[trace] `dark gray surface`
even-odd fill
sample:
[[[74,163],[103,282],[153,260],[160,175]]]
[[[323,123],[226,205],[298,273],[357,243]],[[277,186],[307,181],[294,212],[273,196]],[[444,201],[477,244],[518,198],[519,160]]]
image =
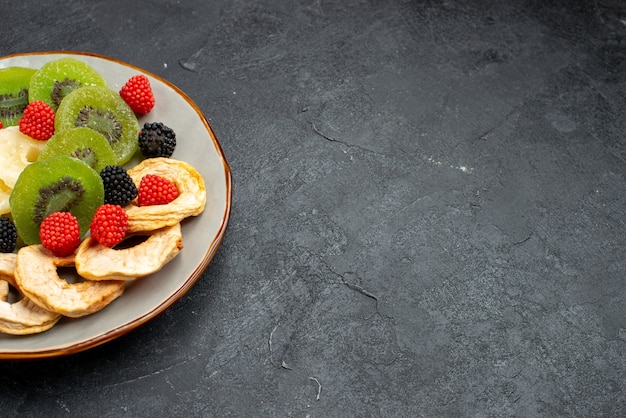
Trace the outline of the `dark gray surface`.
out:
[[[0,55],[39,50],[82,50],[112,56],[159,74],[190,94],[211,121],[233,170],[234,198],[231,222],[221,249],[199,283],[166,313],[124,337],[88,351],[60,359],[0,362],[0,409],[2,416],[372,416],[608,416],[625,416],[626,157],[626,5],[620,1],[542,2],[418,1],[81,1],[3,2]]]

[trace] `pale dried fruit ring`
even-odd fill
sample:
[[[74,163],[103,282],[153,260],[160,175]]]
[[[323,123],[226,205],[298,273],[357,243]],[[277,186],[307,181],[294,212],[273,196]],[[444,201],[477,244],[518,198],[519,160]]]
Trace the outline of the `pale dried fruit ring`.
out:
[[[17,252],[15,271],[15,280],[21,292],[39,306],[50,311],[69,317],[79,317],[93,313],[102,309],[122,294],[125,289],[126,282],[118,280],[110,280],[97,282],[86,280],[82,282],[70,283],[58,276],[57,267],[74,265],[74,256],[60,257],[55,256],[41,245],[31,245],[22,248]]]
[[[48,330],[56,324],[62,316],[44,309],[35,304],[29,299],[25,297],[12,304],[5,301],[0,301],[0,332],[16,335],[23,335],[39,333]],[[3,281],[2,283],[6,283],[8,287],[8,283]]]
[[[15,285],[14,274],[14,270],[16,259],[15,253],[2,253],[0,256],[0,332],[16,335],[24,335],[38,333],[45,331],[52,327],[62,316],[44,309],[35,304],[29,299],[25,297],[14,303],[7,302],[9,291],[9,283]]]
[[[15,287],[17,286],[15,282],[14,275],[14,271],[16,260],[16,253],[0,253],[0,280],[6,281],[10,284]]]
[[[177,187],[179,196],[167,205],[137,206],[135,201],[126,207],[128,218],[128,232],[147,231],[173,225],[188,217],[199,215],[204,209],[206,202],[206,190],[203,178],[193,166],[183,161],[169,158],[160,157],[145,159],[127,171],[138,188],[143,177],[148,174],[158,175],[174,183]]]
[[[79,275],[90,280],[100,281],[113,279],[120,280],[132,280],[149,275],[159,270],[176,256],[183,247],[183,241],[180,223],[153,231],[138,232],[133,235],[149,235],[146,240],[132,247],[121,249],[115,249],[104,246],[91,237],[87,237],[78,248],[75,258],[75,266]]]
[[[0,302],[6,302],[8,301],[9,291],[9,283],[6,281],[0,279]]]

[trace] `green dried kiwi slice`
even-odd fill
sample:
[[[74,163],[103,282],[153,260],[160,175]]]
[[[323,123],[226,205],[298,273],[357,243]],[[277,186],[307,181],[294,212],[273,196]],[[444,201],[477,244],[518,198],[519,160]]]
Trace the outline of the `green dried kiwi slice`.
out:
[[[17,125],[19,120],[22,116],[25,108],[29,102],[29,88],[31,77],[38,70],[31,68],[15,66],[0,69],[0,120],[4,127]]]
[[[61,155],[68,155],[83,161],[98,173],[108,165],[116,165],[117,158],[105,137],[99,133],[89,128],[83,127],[72,128],[56,133],[50,138],[42,148],[38,158],[39,161]]]
[[[63,98],[76,89],[85,86],[107,86],[105,79],[94,69],[86,63],[77,59],[69,57],[54,59],[42,65],[33,75],[31,79],[28,93],[30,102],[37,100],[43,101],[50,105],[55,111],[58,108]]]
[[[55,122],[55,132],[59,132],[76,127],[87,127],[103,135],[108,141],[117,159],[117,165],[122,165],[130,160],[138,149],[138,142],[139,124],[135,114],[117,92],[102,86],[85,86],[72,92],[64,98],[56,113]]]
[[[77,218],[82,237],[88,232],[91,220],[96,210],[104,201],[104,188],[100,175],[85,163],[75,158],[64,155],[30,163],[22,172],[18,178],[11,194],[9,201],[14,222],[19,236],[26,245],[40,244],[39,227],[44,218],[52,213],[59,211],[69,211]]]

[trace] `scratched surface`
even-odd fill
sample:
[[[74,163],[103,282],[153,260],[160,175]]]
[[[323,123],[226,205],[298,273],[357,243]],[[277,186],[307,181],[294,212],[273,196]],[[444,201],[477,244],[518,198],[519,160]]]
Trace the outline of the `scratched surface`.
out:
[[[0,55],[37,50],[85,50],[116,57],[163,76],[192,96],[210,120],[234,172],[233,216],[222,247],[198,284],[166,313],[121,339],[73,356],[42,361],[0,363],[0,409],[2,416],[299,416],[601,416],[626,416],[626,326],[624,282],[626,271],[626,5],[616,0],[574,2],[392,1],[95,1],[42,0],[37,3],[7,2],[2,9]]]

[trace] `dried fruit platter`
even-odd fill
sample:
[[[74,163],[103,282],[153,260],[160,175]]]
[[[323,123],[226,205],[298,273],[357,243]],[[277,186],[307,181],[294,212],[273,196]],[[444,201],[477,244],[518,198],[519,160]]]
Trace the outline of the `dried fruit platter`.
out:
[[[220,144],[209,123],[197,105],[181,90],[161,77],[130,64],[108,57],[89,53],[60,51],[17,54],[0,58],[0,69],[15,66],[38,68],[50,61],[65,57],[73,57],[88,64],[104,77],[109,87],[114,90],[120,89],[129,78],[137,74],[145,74],[150,81],[155,98],[156,104],[149,114],[139,117],[139,123],[159,121],[175,130],[178,142],[174,157],[190,164],[198,171],[204,180],[206,188],[206,208],[200,215],[182,221],[183,251],[159,271],[128,285],[123,296],[113,301],[109,306],[94,314],[76,318],[64,318],[48,331],[34,334],[17,336],[0,333],[0,358],[11,359],[44,358],[71,354],[91,348],[116,338],[140,326],[163,312],[186,293],[200,278],[214,256],[222,241],[229,221],[232,199],[232,183],[230,169]],[[137,162],[130,161],[129,166]]]

